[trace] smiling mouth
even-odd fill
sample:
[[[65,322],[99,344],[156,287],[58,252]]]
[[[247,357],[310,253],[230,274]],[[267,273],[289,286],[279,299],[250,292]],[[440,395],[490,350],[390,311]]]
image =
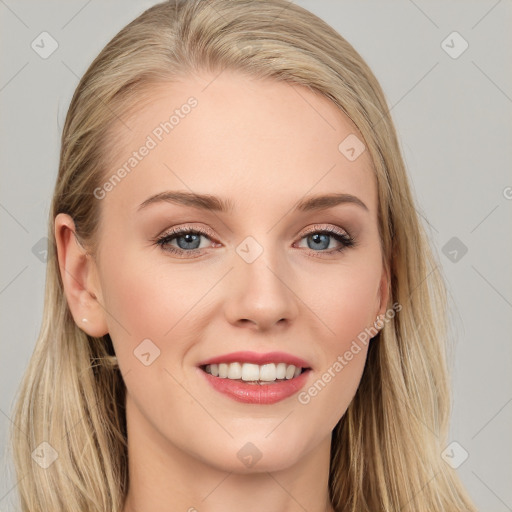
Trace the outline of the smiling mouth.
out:
[[[232,362],[232,363],[209,364],[200,366],[201,370],[214,377],[256,385],[265,385],[283,382],[295,379],[303,373],[310,371],[310,369],[284,363],[271,363],[260,365],[249,363]]]

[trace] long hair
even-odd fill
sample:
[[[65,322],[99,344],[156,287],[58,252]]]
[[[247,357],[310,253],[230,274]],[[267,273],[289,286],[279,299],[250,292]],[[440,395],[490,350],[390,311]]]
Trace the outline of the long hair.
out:
[[[440,457],[447,440],[450,412],[450,388],[446,290],[437,260],[417,213],[400,148],[383,91],[369,67],[349,43],[323,20],[286,0],[175,0],[152,6],[121,30],[94,60],[79,83],[70,104],[62,134],[59,168],[48,224],[49,251],[43,318],[39,338],[17,394],[11,439],[22,512],[96,512],[121,511],[128,487],[125,388],[108,334],[100,338],[90,337],[76,326],[66,300],[55,249],[54,220],[58,213],[68,213],[74,220],[78,239],[94,253],[100,210],[94,193],[110,165],[113,132],[121,133],[125,113],[150,97],[151,86],[199,71],[218,73],[224,69],[303,86],[330,99],[357,127],[370,154],[378,191],[378,220],[384,265],[391,275],[389,304],[400,303],[401,310],[369,344],[366,364],[358,390],[332,434],[329,485],[330,498],[337,512],[477,511],[454,470]]]

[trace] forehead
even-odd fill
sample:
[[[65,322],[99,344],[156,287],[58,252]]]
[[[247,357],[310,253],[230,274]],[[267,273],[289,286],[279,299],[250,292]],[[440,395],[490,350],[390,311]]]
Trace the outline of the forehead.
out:
[[[144,92],[141,105],[124,118],[129,129],[118,122],[112,127],[107,146],[112,157],[104,176],[105,183],[115,174],[122,175],[110,189],[103,207],[117,204],[133,212],[148,196],[168,190],[178,190],[216,195],[230,200],[236,207],[261,206],[262,199],[269,207],[275,203],[281,208],[309,194],[346,193],[357,195],[365,202],[370,210],[375,210],[377,198],[371,161],[368,151],[357,154],[364,147],[358,130],[348,117],[326,97],[305,87],[267,79],[257,79],[235,72],[225,71],[218,75],[198,75],[183,77],[177,82],[149,86]],[[347,145],[355,149],[357,158],[347,158],[355,153],[346,153]]]

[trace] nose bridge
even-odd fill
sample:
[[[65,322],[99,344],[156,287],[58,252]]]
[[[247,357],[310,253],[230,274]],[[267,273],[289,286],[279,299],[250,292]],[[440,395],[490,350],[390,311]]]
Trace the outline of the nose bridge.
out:
[[[287,266],[285,255],[281,253],[279,246],[270,234],[254,235],[249,235],[236,246],[234,258],[234,268],[230,279],[229,304],[227,310],[230,321],[249,320],[257,324],[261,327],[272,325],[282,319],[291,320],[296,313],[297,304],[289,283],[290,273]]]
[[[245,281],[246,285],[251,287],[259,292],[263,292],[282,293],[283,281],[286,277],[286,267],[283,256],[280,252],[280,248],[271,235],[263,235],[259,234],[257,239],[251,235],[247,236],[236,248],[236,273],[241,280]]]

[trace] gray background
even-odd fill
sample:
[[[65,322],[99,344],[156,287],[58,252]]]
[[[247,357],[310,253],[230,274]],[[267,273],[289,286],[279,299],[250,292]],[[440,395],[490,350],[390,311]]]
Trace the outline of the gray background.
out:
[[[452,333],[457,342],[452,378],[454,395],[450,441],[456,441],[452,459],[462,461],[465,449],[470,456],[456,469],[481,511],[512,511],[512,385],[512,343],[512,273],[511,269],[512,149],[512,46],[510,42],[512,7],[510,0],[470,1],[297,1],[335,27],[367,61],[384,88],[395,121],[417,201],[448,284],[451,300]],[[120,28],[155,2],[141,0],[44,2],[0,0],[0,34],[1,176],[0,217],[1,240],[0,309],[2,315],[0,365],[0,456],[0,512],[13,511],[16,481],[5,449],[14,394],[35,344],[42,313],[45,265],[37,255],[40,241],[45,235],[50,200],[58,165],[59,139],[67,107],[79,79],[95,56]],[[45,60],[30,45],[44,31],[48,31],[60,46]],[[459,53],[464,41],[450,37],[442,47],[442,42],[456,30],[470,46],[455,59],[444,50]]]

